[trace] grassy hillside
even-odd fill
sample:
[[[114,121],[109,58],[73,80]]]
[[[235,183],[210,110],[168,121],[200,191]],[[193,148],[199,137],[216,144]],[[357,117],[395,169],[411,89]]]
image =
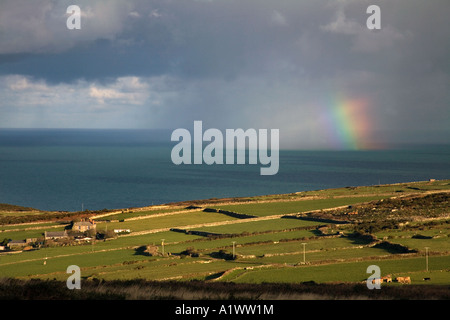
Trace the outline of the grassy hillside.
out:
[[[25,213],[36,213],[41,211],[33,208],[14,205],[10,204],[0,203],[0,214],[15,214],[20,213],[24,214]]]
[[[69,265],[79,265],[83,281],[148,280],[206,281],[210,283],[231,282],[243,284],[316,282],[314,283],[361,283],[370,275],[365,272],[368,266],[374,264],[380,267],[382,275],[410,276],[413,285],[449,285],[450,281],[450,219],[449,200],[450,180],[441,181],[405,183],[396,185],[345,188],[249,198],[203,200],[151,207],[76,213],[39,212],[37,219],[19,211],[14,217],[25,222],[12,224],[10,220],[4,220],[0,227],[0,241],[35,239],[24,248],[19,247],[0,253],[0,274],[4,277],[19,279],[52,279],[64,282],[68,276],[66,270]],[[97,234],[89,241],[77,241],[70,239],[51,241],[43,238],[44,231],[70,230],[71,221],[89,217],[97,222]],[[130,229],[129,233],[115,234],[114,229]],[[382,285],[388,287],[402,286],[395,282]],[[426,263],[428,253],[428,271]]]

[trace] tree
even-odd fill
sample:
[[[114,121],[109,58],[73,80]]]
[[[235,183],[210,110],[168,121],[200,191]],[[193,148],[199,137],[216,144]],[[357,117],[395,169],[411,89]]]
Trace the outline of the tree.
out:
[[[106,230],[108,231],[102,230],[97,232],[97,238],[100,239],[107,239],[114,238],[116,237],[116,233],[112,230]]]
[[[90,229],[85,232],[86,236],[91,237],[95,237],[96,235],[96,230],[94,229]]]

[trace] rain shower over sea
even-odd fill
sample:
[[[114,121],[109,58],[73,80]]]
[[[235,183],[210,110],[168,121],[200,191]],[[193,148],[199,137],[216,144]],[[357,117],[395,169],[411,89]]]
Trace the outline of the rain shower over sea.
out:
[[[0,202],[47,210],[76,211],[83,209],[96,210],[146,206],[186,200],[264,195],[353,186],[385,184],[450,178],[450,146],[419,146],[381,150],[351,150],[331,151],[279,150],[279,172],[269,176],[259,175],[260,165],[175,165],[171,160],[171,151],[174,145],[170,140],[171,130],[103,130],[73,129],[0,129]]]

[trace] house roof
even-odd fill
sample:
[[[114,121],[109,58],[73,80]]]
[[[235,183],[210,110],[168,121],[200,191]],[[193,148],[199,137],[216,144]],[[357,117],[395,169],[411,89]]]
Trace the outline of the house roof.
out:
[[[24,240],[12,240],[7,243],[9,244],[24,244],[27,242]]]
[[[75,226],[90,226],[94,224],[88,221],[82,221],[80,222],[76,222],[72,225]]]
[[[46,237],[57,237],[66,236],[67,234],[67,232],[65,231],[54,231],[50,232],[46,232]]]

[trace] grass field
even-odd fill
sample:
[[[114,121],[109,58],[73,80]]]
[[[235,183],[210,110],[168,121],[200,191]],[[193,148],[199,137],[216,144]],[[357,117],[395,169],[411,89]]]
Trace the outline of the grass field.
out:
[[[161,209],[126,212],[106,216],[97,220],[97,230],[131,229],[131,233],[103,241],[98,240],[81,245],[40,246],[30,251],[13,251],[0,253],[0,273],[1,277],[55,279],[64,281],[68,277],[66,270],[69,265],[78,265],[81,269],[83,279],[128,280],[134,279],[163,280],[173,279],[184,281],[195,279],[205,281],[228,281],[238,283],[260,283],[267,282],[298,283],[312,280],[318,283],[361,282],[369,276],[366,272],[367,266],[374,264],[380,266],[383,275],[408,275],[416,284],[450,284],[450,225],[448,221],[448,205],[441,203],[432,220],[422,215],[419,219],[392,209],[392,202],[387,208],[383,207],[384,202],[378,202],[368,218],[359,216],[349,219],[348,224],[340,226],[321,220],[316,221],[279,217],[283,215],[352,205],[356,211],[360,204],[401,195],[415,197],[422,193],[449,189],[449,180],[381,186],[336,189],[238,199],[229,202],[217,200],[210,203],[203,201],[198,209],[188,210],[184,204]],[[55,220],[38,223],[27,223],[16,225],[1,225],[0,239],[22,239],[42,236],[45,231],[63,230],[66,225]],[[374,222],[384,225],[372,234],[376,238],[352,236],[361,221],[376,219],[378,210],[383,213],[382,219]],[[204,212],[203,208],[215,208],[255,216],[251,219],[244,219],[217,212]],[[170,228],[183,228],[189,231],[207,232],[222,236],[222,238],[171,231]],[[136,249],[144,246],[155,246],[158,252],[151,256]],[[406,255],[396,251],[395,244],[418,251]],[[376,241],[387,240],[393,249],[374,247]],[[326,224],[335,236],[331,237],[325,236],[320,229]],[[425,272],[425,247],[429,248],[429,272]],[[180,255],[188,249],[199,256]],[[386,224],[387,220],[402,221],[402,225],[394,223]],[[419,201],[411,205],[419,208],[424,205]],[[336,235],[336,231],[342,231],[341,236]],[[422,278],[432,278],[427,283]],[[125,219],[125,221],[105,222]]]
[[[443,238],[423,239],[404,238],[398,239],[393,239],[389,241],[393,243],[398,243],[406,246],[412,249],[419,251],[425,252],[425,247],[428,247],[430,251],[443,252],[450,253],[450,239],[447,237],[441,237]]]
[[[224,225],[195,228],[195,230],[201,231],[205,231],[214,233],[229,234],[233,233],[254,232],[261,232],[273,230],[273,231],[286,229],[291,228],[313,227],[316,226],[323,225],[322,222],[303,220],[298,219],[276,218],[276,219],[253,221],[243,220],[239,223]]]
[[[233,218],[218,213],[198,211],[194,211],[190,212],[185,212],[173,215],[149,217],[145,219],[134,220],[130,221],[105,223],[99,223],[98,228],[106,228],[106,224],[109,229],[131,229],[132,232],[136,232],[164,228],[174,228],[183,226],[226,221],[233,220]]]
[[[123,220],[132,219],[154,215],[175,212],[180,211],[178,212],[185,211],[185,209],[181,207],[178,210],[174,208],[162,209],[151,210],[135,211],[131,210],[122,212],[122,213],[113,214],[109,214],[105,216],[97,218],[96,220],[100,222],[102,221],[115,220]]]
[[[312,252],[305,252],[305,261],[311,263],[311,262],[336,261],[352,259],[385,256],[389,254],[385,250],[377,248],[371,248],[365,247],[361,248],[356,246],[349,248],[343,248],[332,250],[323,250]],[[295,254],[286,254],[263,257],[257,259],[259,263],[272,264],[297,264],[303,262],[303,253],[297,253]]]
[[[219,209],[256,216],[264,216],[293,213],[324,209],[328,208],[348,205],[387,198],[386,196],[362,196],[360,197],[328,198],[326,199],[293,201],[280,202],[258,203],[243,204],[235,205],[214,206],[211,208]]]
[[[15,225],[2,225],[1,227],[1,231],[18,230],[22,230],[29,229],[34,228],[32,229],[40,228],[44,228],[58,226],[63,226],[67,224],[63,223],[47,222],[45,223],[26,223]]]
[[[307,251],[316,250],[333,250],[340,248],[359,246],[367,244],[367,242],[361,242],[346,238],[325,238],[323,239],[306,241],[302,240],[267,244],[263,244],[255,246],[239,246],[236,250],[237,254],[263,256],[263,255],[272,254],[296,252],[303,252],[303,247],[302,243],[306,243],[305,247]]]
[[[339,263],[315,266],[304,266],[285,268],[265,268],[241,271],[237,271],[238,275],[229,274],[228,277],[223,279],[228,281],[257,283],[268,282],[304,282],[308,281],[323,282],[358,282],[365,281],[370,274],[367,273],[367,267],[371,265],[379,265],[382,275],[403,276],[411,276],[414,283],[426,283],[422,280],[424,274],[429,275],[435,284],[450,284],[450,272],[448,268],[450,265],[450,256],[444,256],[442,257],[430,257],[430,272],[425,272],[425,258],[420,258],[381,260],[374,260],[361,262]],[[433,278],[432,275],[440,275]]]
[[[431,191],[450,190],[450,180],[438,180],[434,181],[424,181],[401,183],[386,185],[364,186],[351,186],[344,188],[338,188],[321,190],[317,190],[298,192],[289,194],[257,196],[249,198],[237,198],[237,200],[246,202],[294,200],[305,199],[313,197],[335,197],[372,196],[376,195],[383,196],[396,196],[413,193],[418,194]]]
[[[167,250],[175,253],[183,251],[188,246],[198,250],[202,250],[206,252],[226,247],[228,248],[232,246],[232,242],[234,241],[238,247],[245,244],[249,244],[269,241],[271,243],[279,241],[283,239],[294,239],[314,236],[313,232],[309,230],[300,230],[298,231],[285,232],[281,232],[266,234],[262,234],[249,236],[235,237],[231,238],[219,239],[200,241],[196,241],[188,244],[184,243],[179,243],[171,245],[167,245]]]

